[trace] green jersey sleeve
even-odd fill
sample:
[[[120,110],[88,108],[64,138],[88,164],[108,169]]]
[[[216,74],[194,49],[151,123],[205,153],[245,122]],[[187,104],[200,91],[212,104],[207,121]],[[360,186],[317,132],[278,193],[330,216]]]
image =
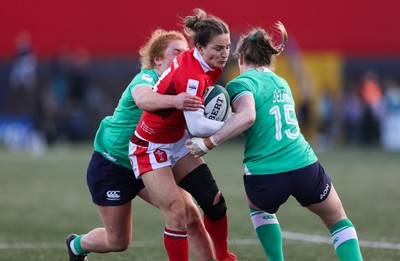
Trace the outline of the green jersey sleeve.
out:
[[[158,76],[154,70],[142,69],[133,79],[122,94],[117,106],[112,116],[105,117],[101,122],[96,134],[94,142],[94,150],[103,154],[106,158],[123,167],[131,168],[128,156],[129,150],[129,140],[132,134],[133,134],[142,114],[142,110],[138,108],[132,97],[132,90],[138,86],[148,85],[150,87],[154,86],[158,78]]]

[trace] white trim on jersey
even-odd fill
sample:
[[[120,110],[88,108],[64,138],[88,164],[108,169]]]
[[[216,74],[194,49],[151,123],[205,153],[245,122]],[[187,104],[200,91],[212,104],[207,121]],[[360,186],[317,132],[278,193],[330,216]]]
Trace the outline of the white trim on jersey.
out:
[[[195,47],[194,49],[193,56],[198,60],[201,66],[205,73],[207,73],[209,71],[213,71],[214,69],[209,66],[204,60],[200,53],[199,52]]]
[[[243,91],[239,93],[232,99],[231,104],[234,104],[238,99],[244,95],[252,95],[253,97],[253,93],[249,91]]]

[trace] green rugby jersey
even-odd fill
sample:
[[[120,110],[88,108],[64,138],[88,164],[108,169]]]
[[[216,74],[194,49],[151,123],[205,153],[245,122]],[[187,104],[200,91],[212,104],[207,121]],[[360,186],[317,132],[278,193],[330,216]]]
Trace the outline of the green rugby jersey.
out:
[[[132,97],[132,89],[140,85],[145,85],[154,86],[158,78],[157,74],[154,70],[142,69],[133,79],[123,93],[115,110],[113,115],[105,117],[101,122],[94,140],[94,150],[100,153],[105,157],[118,165],[131,169],[131,165],[128,157],[129,151],[129,140],[135,129],[140,119],[142,112],[137,106]]]
[[[228,83],[227,88],[233,104],[241,95],[250,93],[254,96],[256,111],[256,119],[253,125],[243,133],[245,144],[244,158],[245,172],[248,175],[257,175],[272,174],[294,170],[307,166],[317,161],[317,158],[309,144],[301,133],[295,112],[295,104],[290,87],[286,81],[265,67],[248,70]]]

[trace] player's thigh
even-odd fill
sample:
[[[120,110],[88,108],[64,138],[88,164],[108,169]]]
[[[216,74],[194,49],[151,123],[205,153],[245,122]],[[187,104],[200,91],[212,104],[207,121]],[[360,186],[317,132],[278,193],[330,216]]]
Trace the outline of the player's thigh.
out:
[[[202,164],[206,162],[201,158],[195,158],[193,154],[188,153],[185,155],[177,161],[173,168],[173,172],[176,180],[176,183],[179,183],[182,179],[184,177],[195,169]]]
[[[116,241],[124,239],[129,241],[131,237],[132,225],[132,218],[131,201],[130,201],[122,205],[116,206],[97,206],[97,207],[105,229],[107,233],[107,237],[112,241]]]
[[[323,201],[319,203],[314,204],[307,206],[308,209],[318,215],[323,221],[328,228],[330,228],[337,222],[342,219],[346,218],[346,215],[340,199],[333,185],[332,186],[330,192],[327,198]]]
[[[155,205],[152,200],[149,192],[145,186],[144,188],[139,191],[138,196],[143,200],[150,204],[155,206]]]
[[[168,166],[169,167],[164,167],[145,173],[141,177],[150,196],[152,203],[154,204],[163,210],[168,209],[175,205],[175,207],[179,207],[184,208],[183,201],[178,187],[173,176],[172,169]]]

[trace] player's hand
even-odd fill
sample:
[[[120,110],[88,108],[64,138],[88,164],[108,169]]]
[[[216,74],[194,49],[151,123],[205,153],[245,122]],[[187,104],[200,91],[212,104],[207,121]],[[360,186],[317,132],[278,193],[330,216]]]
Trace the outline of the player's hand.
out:
[[[176,108],[180,110],[190,110],[194,111],[201,107],[202,106],[202,102],[200,98],[198,97],[184,92],[174,96],[175,102],[174,100],[175,108]]]
[[[202,156],[206,154],[209,150],[206,146],[203,138],[194,137],[194,138],[189,139],[185,142],[185,146],[189,149],[190,153],[192,154],[197,158]]]

